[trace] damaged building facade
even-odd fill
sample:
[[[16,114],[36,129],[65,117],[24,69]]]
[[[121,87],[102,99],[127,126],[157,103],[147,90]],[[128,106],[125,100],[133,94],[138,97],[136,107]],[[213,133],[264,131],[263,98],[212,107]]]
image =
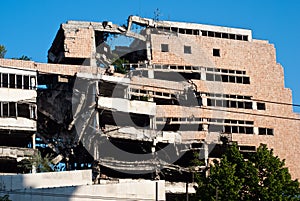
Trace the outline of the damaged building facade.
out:
[[[172,182],[193,182],[191,171],[203,171],[209,166],[210,160],[221,156],[225,143],[237,142],[241,153],[253,152],[262,143],[273,149],[275,154],[285,160],[293,178],[300,178],[299,163],[300,150],[296,148],[300,143],[299,133],[300,129],[299,116],[293,112],[291,90],[284,87],[284,76],[282,66],[276,62],[275,47],[267,41],[253,39],[251,30],[180,22],[160,21],[130,15],[127,25],[120,26],[109,22],[92,22],[70,21],[61,25],[48,53],[48,64],[1,59],[0,64],[3,81],[3,69],[19,72],[32,72],[37,77],[38,85],[27,90],[23,88],[20,93],[31,92],[37,96],[37,113],[27,117],[29,122],[31,118],[36,119],[33,130],[22,130],[38,136],[56,156],[53,162],[57,164],[61,162],[67,163],[67,169],[86,169],[93,163],[95,183],[100,178],[141,178],[162,179]],[[24,100],[15,99],[9,93],[5,98],[12,97],[11,100],[1,100],[1,121],[8,119],[3,116],[5,108],[4,104],[12,102],[18,109],[18,102],[25,104]],[[200,167],[193,167],[190,162],[195,152],[199,152],[204,164]],[[15,77],[15,89],[6,88],[2,90],[18,90],[18,77]],[[16,108],[13,120],[19,120]],[[10,128],[3,128],[3,132],[10,132]],[[29,108],[35,107],[34,102],[30,102]],[[27,79],[23,78],[23,86]],[[28,82],[33,81],[31,76]]]
[[[36,71],[19,68],[14,68],[2,66],[0,68],[0,78],[1,82],[0,91],[0,133],[1,131],[0,140],[0,172],[12,171],[17,172],[17,163],[25,159],[27,159],[33,156],[35,152],[35,146],[36,122],[37,117],[36,110],[36,100],[37,96],[36,87],[36,83],[37,75]]]

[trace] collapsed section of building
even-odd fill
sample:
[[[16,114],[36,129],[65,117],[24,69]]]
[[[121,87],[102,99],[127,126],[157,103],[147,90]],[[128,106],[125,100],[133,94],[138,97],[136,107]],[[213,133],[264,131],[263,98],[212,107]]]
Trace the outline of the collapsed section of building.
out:
[[[31,129],[22,128],[27,137],[36,134],[56,155],[54,163],[65,162],[69,169],[88,168],[92,163],[96,174],[94,179],[114,177],[151,178],[182,182],[192,181],[192,172],[205,170],[212,159],[220,157],[226,144],[236,142],[243,153],[253,152],[262,143],[267,144],[281,158],[286,160],[286,164],[294,178],[300,178],[299,165],[296,161],[300,154],[297,148],[300,139],[297,133],[300,129],[298,114],[293,113],[291,91],[284,87],[284,76],[282,66],[276,62],[275,47],[266,41],[253,39],[251,30],[240,29],[199,24],[167,21],[157,21],[130,15],[127,26],[116,25],[111,22],[89,22],[69,21],[61,26],[48,53],[48,64],[0,59],[1,70],[17,68],[19,72],[37,70],[33,73],[22,77],[22,87],[28,86],[33,94],[24,100],[25,95],[18,99],[10,100],[1,100],[1,117],[12,113],[18,121],[18,114],[23,114],[22,108],[26,106],[29,112],[26,119],[37,119],[37,131],[34,123]],[[196,151],[203,162],[203,166],[197,167],[190,163]],[[13,90],[18,90],[18,77],[10,78],[12,73],[6,73],[10,80],[14,81]],[[32,87],[33,80],[37,77],[39,88]],[[37,93],[37,112],[35,113],[35,99]],[[1,81],[3,88],[11,85]],[[5,128],[4,132],[10,132],[15,129]],[[7,79],[2,72],[2,80]],[[20,93],[27,92],[23,87]],[[0,118],[5,121],[10,119]]]

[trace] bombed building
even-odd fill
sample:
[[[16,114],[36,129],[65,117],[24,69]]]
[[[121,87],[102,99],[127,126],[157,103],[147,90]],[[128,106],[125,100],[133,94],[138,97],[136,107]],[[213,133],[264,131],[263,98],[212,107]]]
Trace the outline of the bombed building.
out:
[[[102,178],[138,178],[161,179],[172,182],[192,182],[192,171],[205,171],[212,159],[220,157],[224,148],[224,144],[236,142],[243,153],[253,152],[262,143],[273,149],[275,154],[285,160],[293,178],[300,178],[299,163],[300,151],[296,148],[300,142],[298,133],[300,129],[299,116],[293,112],[291,90],[284,87],[284,76],[282,66],[276,62],[275,47],[267,41],[253,39],[251,30],[169,21],[157,21],[136,16],[129,16],[127,25],[120,26],[107,21],[103,22],[92,22],[70,21],[61,25],[48,52],[48,64],[34,62],[0,59],[1,73],[1,93],[8,94],[1,97],[1,130],[9,140],[1,140],[1,146],[14,147],[17,137],[27,138],[27,144],[36,136],[55,157],[52,161],[56,164],[63,163],[67,164],[67,169],[86,169],[93,166],[96,180]],[[193,158],[195,151],[203,162],[202,166],[194,167],[190,162]],[[8,91],[19,91],[24,94],[33,93],[27,98],[22,93],[18,99]],[[19,126],[9,125],[21,118],[25,118]],[[28,111],[25,116],[25,104]]]

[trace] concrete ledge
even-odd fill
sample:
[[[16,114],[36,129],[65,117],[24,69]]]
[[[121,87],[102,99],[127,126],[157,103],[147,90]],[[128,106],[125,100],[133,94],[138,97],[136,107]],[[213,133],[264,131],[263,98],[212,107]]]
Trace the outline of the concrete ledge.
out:
[[[92,185],[92,170],[81,170],[79,171],[57,172],[44,173],[30,174],[6,175],[0,176],[0,190],[5,191],[10,191],[26,189],[37,188],[47,188],[60,187],[73,186],[88,185]]]

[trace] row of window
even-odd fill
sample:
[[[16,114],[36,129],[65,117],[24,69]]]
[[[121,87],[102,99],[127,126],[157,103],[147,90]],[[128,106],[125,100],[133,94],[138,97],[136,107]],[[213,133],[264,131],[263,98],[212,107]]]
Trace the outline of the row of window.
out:
[[[10,74],[4,73],[0,73],[0,87],[3,88],[8,88],[27,89],[35,89],[36,85],[36,77],[34,76],[24,75]]]
[[[216,94],[208,93],[206,94],[207,98],[207,106],[218,107],[235,108],[250,109],[254,109],[253,107],[253,103],[250,96],[228,95],[230,94]],[[146,101],[149,99],[145,99],[145,96],[149,95],[150,91],[146,90],[136,89],[132,88],[130,89],[131,99],[134,100],[139,100]],[[151,96],[154,97],[161,98],[176,99],[176,95],[164,92],[161,92],[151,91]],[[266,110],[266,108],[265,103],[260,102],[256,102],[256,109],[259,110]],[[202,106],[202,99],[200,95],[200,91],[196,94],[199,104],[199,106]],[[232,100],[232,99],[236,99],[237,100]]]
[[[188,117],[157,117],[156,120],[157,123],[178,123],[182,122],[197,123],[202,123],[206,122],[209,124],[217,125],[218,124],[227,124],[238,125],[249,126],[253,126],[255,122],[251,121],[239,120],[230,119],[226,119],[208,118]]]
[[[251,100],[251,97],[249,96],[233,95],[231,94],[226,94],[210,93],[205,93],[207,97],[216,98],[225,98],[236,99],[247,100]],[[200,96],[200,91],[199,94]]]
[[[224,82],[235,83],[246,84],[250,84],[250,78],[247,76],[233,76],[225,74],[217,74],[207,73],[206,75],[206,79],[207,81]]]
[[[188,46],[184,45],[183,52],[185,54],[192,54],[192,51],[191,46]],[[161,52],[169,52],[169,44],[161,44]]]
[[[36,119],[35,107],[36,107],[35,105],[23,103],[9,102],[0,102],[0,117],[11,117],[15,118],[16,117],[21,117],[33,119]]]
[[[187,131],[197,131],[195,130],[202,131],[203,129],[203,124],[206,123],[208,124],[208,131],[211,132],[232,133],[249,134],[254,134],[254,126],[253,128],[254,122],[252,121],[239,120],[227,119],[209,119],[190,117],[182,117],[178,118],[174,117],[159,117],[155,119],[157,124],[159,129],[160,128],[166,131],[170,130],[174,131],[178,130]],[[258,135],[274,135],[274,130],[270,128],[266,128],[258,127]],[[163,127],[162,124],[166,124]]]
[[[208,98],[207,101],[207,106],[221,107],[232,108],[252,109],[253,109],[253,102],[249,101],[238,101],[232,100],[216,99]],[[266,110],[266,108],[265,103],[257,102],[257,110]]]
[[[202,69],[203,69],[207,72],[206,75],[206,79],[207,81],[226,82],[235,83],[246,84],[250,84],[250,77],[246,75],[246,71],[237,70],[223,69],[206,67],[192,66],[186,66],[166,65],[160,65],[157,64],[153,65],[154,69],[172,70],[179,71],[200,71]],[[199,79],[201,79],[201,75],[200,72],[199,73]]]
[[[193,35],[200,35],[210,37],[221,38],[235,40],[247,41],[249,40],[248,35],[234,34],[227,33],[221,32],[216,32],[204,30],[192,29],[186,29],[175,27],[157,27],[158,29],[163,31],[174,32],[182,34]]]

